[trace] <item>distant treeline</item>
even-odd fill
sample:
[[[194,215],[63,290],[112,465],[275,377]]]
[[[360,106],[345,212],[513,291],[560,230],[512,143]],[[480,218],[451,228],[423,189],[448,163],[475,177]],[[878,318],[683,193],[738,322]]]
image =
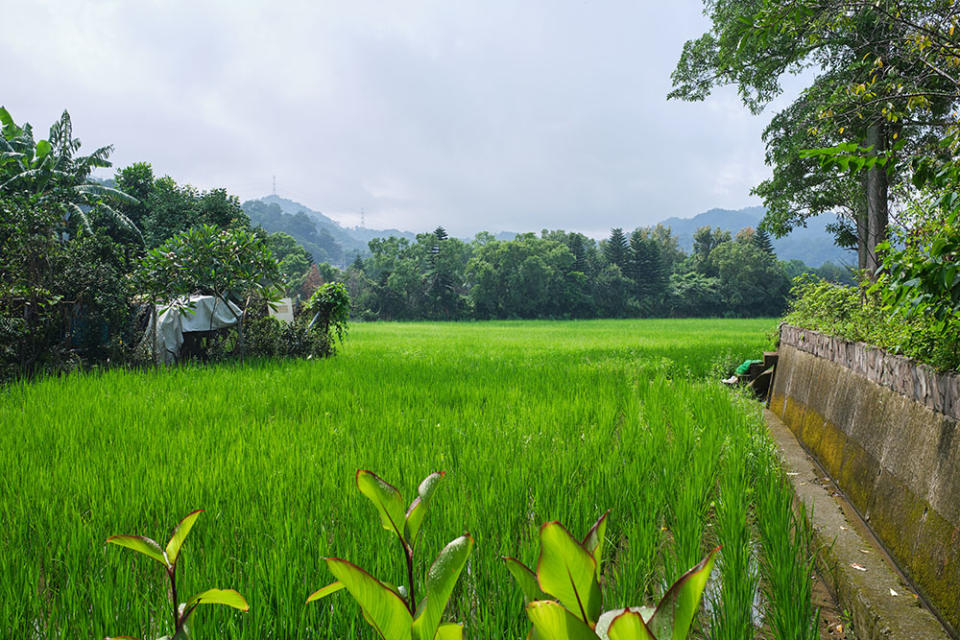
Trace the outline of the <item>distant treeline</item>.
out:
[[[314,265],[304,277],[309,284],[333,278],[345,282],[350,293],[355,316],[365,319],[427,319],[448,320],[471,319],[718,316],[742,317],[779,315],[784,309],[792,277],[809,272],[831,280],[850,280],[850,270],[829,263],[815,270],[796,261],[778,262],[766,232],[744,229],[735,236],[718,228],[703,227],[695,233],[693,252],[683,253],[667,226],[634,229],[629,235],[619,228],[613,229],[609,237],[599,242],[582,234],[559,230],[522,234],[506,242],[484,232],[468,242],[449,236],[443,228],[416,236],[415,242],[402,238],[373,239],[369,244],[371,255],[357,258],[343,272],[326,264]]]

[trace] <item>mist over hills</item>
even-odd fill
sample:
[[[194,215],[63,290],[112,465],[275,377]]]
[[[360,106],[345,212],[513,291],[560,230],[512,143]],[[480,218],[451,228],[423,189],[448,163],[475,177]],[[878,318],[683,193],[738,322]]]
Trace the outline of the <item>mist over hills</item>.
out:
[[[343,268],[358,255],[369,254],[368,242],[372,239],[395,236],[415,240],[416,233],[394,229],[377,230],[360,227],[346,228],[322,213],[292,200],[272,195],[244,202],[242,206],[254,225],[262,226],[268,232],[284,232],[292,236],[319,262],[327,262]],[[856,252],[837,247],[826,227],[832,220],[832,216],[825,215],[809,219],[807,227],[796,229],[786,237],[773,240],[773,245],[779,259],[787,261],[797,259],[812,267],[818,267],[827,262],[838,264],[856,264]],[[764,208],[759,206],[735,210],[712,209],[690,218],[670,217],[659,223],[670,227],[681,249],[688,253],[692,250],[694,232],[701,226],[719,227],[734,234],[745,227],[757,227],[764,215]],[[500,231],[494,235],[498,240],[511,240],[518,234],[508,231]]]
[[[827,262],[838,264],[856,266],[857,260],[856,252],[836,246],[833,235],[825,227],[835,220],[829,213],[808,219],[807,226],[794,229],[791,233],[782,238],[772,238],[772,243],[778,258],[785,261],[799,260],[812,267],[818,267]],[[693,236],[696,230],[703,226],[719,227],[734,234],[741,229],[748,227],[756,228],[764,216],[765,208],[760,206],[735,210],[713,209],[690,218],[670,217],[659,223],[671,228],[673,236],[677,238],[680,248],[689,254],[693,245]]]
[[[253,224],[261,226],[268,232],[281,232],[289,234],[310,253],[316,262],[326,262],[343,268],[357,255],[369,254],[368,242],[374,238],[397,236],[413,240],[416,236],[411,232],[394,229],[378,230],[360,227],[346,228],[327,216],[300,203],[273,195],[247,201],[241,205]]]

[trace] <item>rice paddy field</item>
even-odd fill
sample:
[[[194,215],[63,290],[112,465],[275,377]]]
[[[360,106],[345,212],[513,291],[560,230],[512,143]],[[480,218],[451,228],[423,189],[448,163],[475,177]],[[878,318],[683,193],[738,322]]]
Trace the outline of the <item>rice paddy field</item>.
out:
[[[320,361],[259,361],[236,365],[90,373],[0,388],[0,619],[6,638],[67,638],[129,635],[151,640],[172,631],[170,607],[161,565],[105,541],[112,533],[142,534],[164,542],[179,519],[196,508],[205,509],[181,551],[178,585],[182,597],[210,587],[236,588],[250,601],[249,613],[208,606],[194,615],[195,638],[375,638],[346,591],[306,606],[307,595],[333,580],[322,559],[332,555],[355,562],[383,580],[404,583],[405,566],[398,548],[354,483],[356,469],[370,469],[395,485],[409,502],[422,478],[434,470],[447,471],[418,543],[418,577],[445,543],[469,530],[477,544],[451,600],[447,618],[463,622],[468,639],[525,638],[528,627],[521,593],[501,560],[502,555],[536,563],[539,525],[557,519],[581,537],[602,512],[611,509],[603,565],[604,608],[649,604],[711,549],[723,544],[696,626],[697,638],[817,638],[809,595],[810,569],[804,527],[796,522],[763,426],[760,405],[716,382],[731,366],[768,348],[775,320],[630,321],[355,324],[337,357]]]

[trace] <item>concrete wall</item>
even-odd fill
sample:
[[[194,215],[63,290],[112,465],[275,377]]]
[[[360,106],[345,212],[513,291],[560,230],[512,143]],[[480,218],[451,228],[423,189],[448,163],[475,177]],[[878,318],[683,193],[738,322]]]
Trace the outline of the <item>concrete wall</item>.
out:
[[[836,481],[901,567],[955,632],[960,628],[960,437],[955,437],[960,409],[960,375],[936,373],[933,369],[859,343],[848,343],[816,332],[784,325],[770,406]]]

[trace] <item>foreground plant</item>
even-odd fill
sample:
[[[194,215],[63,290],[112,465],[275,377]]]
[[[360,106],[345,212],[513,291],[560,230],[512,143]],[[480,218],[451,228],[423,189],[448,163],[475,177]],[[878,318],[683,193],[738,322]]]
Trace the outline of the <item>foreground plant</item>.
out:
[[[187,624],[190,617],[200,604],[219,604],[229,606],[245,612],[249,610],[249,605],[240,593],[231,589],[209,589],[193,596],[185,602],[178,602],[176,579],[176,571],[182,545],[202,510],[196,510],[184,517],[175,528],[164,549],[159,544],[148,537],[129,535],[113,535],[106,542],[134,550],[162,564],[166,571],[170,586],[174,624],[174,632],[172,636],[165,636],[159,640],[185,640],[190,636]],[[130,638],[127,636],[119,636],[116,638]]]
[[[397,586],[379,580],[358,566],[339,558],[325,558],[325,562],[337,581],[311,594],[306,602],[313,602],[343,589],[347,590],[361,608],[365,619],[384,640],[459,640],[463,638],[462,625],[454,623],[441,623],[441,618],[456,583],[474,545],[473,539],[468,533],[450,542],[439,554],[429,569],[424,585],[425,595],[418,604],[415,596],[414,553],[420,530],[437,487],[444,474],[440,472],[427,476],[418,487],[418,495],[405,511],[400,491],[370,471],[358,470],[356,477],[357,488],[376,506],[383,528],[393,533],[399,541],[405,557],[407,572],[407,586]]]
[[[530,638],[537,640],[684,640],[688,633],[714,562],[715,549],[673,584],[656,607],[632,607],[602,612],[602,595],[599,581],[602,552],[608,512],[601,516],[582,541],[578,541],[558,522],[549,522],[540,527],[541,548],[535,573],[515,558],[505,557],[508,568],[518,583],[527,602],[526,611],[533,625]]]

